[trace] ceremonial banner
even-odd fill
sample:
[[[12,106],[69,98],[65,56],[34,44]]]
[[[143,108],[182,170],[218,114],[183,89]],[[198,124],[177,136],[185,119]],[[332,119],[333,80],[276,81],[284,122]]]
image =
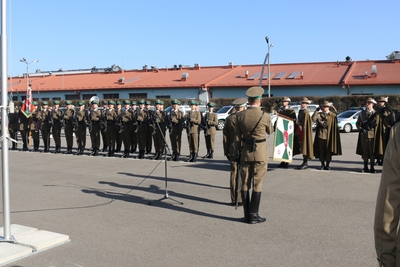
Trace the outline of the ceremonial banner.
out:
[[[294,131],[294,125],[293,121],[285,118],[278,115],[276,125],[274,143],[273,160],[280,162],[292,162],[293,153],[292,151],[293,147]]]
[[[23,104],[22,103],[21,109],[22,113],[28,118],[31,116],[31,112],[33,111],[34,106],[32,104],[32,100],[31,87],[29,87],[27,88],[26,97]]]

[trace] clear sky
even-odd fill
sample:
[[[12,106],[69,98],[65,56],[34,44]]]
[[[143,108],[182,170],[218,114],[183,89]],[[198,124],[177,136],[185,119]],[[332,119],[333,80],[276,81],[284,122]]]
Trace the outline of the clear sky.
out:
[[[284,63],[321,62],[343,60],[348,56],[355,60],[382,60],[394,50],[400,50],[399,19],[399,0],[370,0],[358,1],[354,0],[318,1],[305,0],[301,1],[235,0],[112,0],[7,0],[8,74],[14,76],[25,73],[27,66],[19,61],[24,56],[28,62],[38,59],[40,62],[29,64],[29,73],[37,70],[48,71],[77,69],[102,68],[115,64],[127,69],[140,69],[146,64],[162,68],[181,64],[185,65],[216,66],[226,65],[231,61],[234,65],[247,64],[262,64],[267,52],[266,35],[272,44],[270,60],[271,64]]]

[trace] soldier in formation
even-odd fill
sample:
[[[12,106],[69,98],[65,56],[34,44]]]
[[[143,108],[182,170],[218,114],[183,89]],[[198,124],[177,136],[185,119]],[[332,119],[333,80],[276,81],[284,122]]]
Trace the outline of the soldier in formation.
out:
[[[74,115],[74,124],[77,146],[77,150],[75,154],[76,155],[83,155],[86,144],[86,135],[87,119],[85,107],[84,102],[80,101],[81,102],[78,102],[79,111],[78,109]]]
[[[308,169],[308,159],[314,159],[314,152],[312,136],[312,124],[311,117],[307,108],[307,107],[311,102],[307,97],[303,97],[300,109],[298,113],[296,124],[295,133],[295,137],[298,131],[298,139],[295,138],[295,142],[297,141],[299,145],[300,152],[303,156],[303,163],[296,169]]]
[[[198,110],[198,104],[200,104],[196,101],[191,101],[190,103],[191,111],[189,111],[185,118],[185,126],[186,128],[189,147],[190,154],[188,160],[187,158],[187,162],[196,162],[198,154],[199,136],[199,127],[201,123],[202,119],[201,114]]]
[[[171,160],[175,161],[179,161],[180,154],[181,150],[181,142],[183,126],[184,118],[182,111],[179,110],[179,107],[181,104],[180,100],[174,99],[172,102],[172,107],[173,107],[169,115],[168,121],[170,122],[169,127],[170,134],[170,138],[172,150],[172,155]]]
[[[216,131],[216,127],[218,124],[218,117],[216,113],[214,113],[214,108],[215,104],[210,102],[207,105],[209,112],[204,115],[204,133],[207,152],[207,154],[202,158],[213,158],[214,150],[215,137]]]

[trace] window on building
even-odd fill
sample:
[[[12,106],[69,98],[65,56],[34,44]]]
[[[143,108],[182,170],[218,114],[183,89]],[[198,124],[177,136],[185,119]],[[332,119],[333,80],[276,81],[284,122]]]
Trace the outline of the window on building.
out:
[[[13,96],[12,99],[12,101],[18,101],[18,96]]]
[[[51,99],[49,98],[41,98],[42,101],[49,101]]]
[[[129,96],[130,99],[143,99],[147,98],[147,93],[130,93]]]
[[[24,101],[26,98],[26,96],[21,96],[21,101]]]
[[[103,95],[104,99],[119,99],[119,94],[105,94]]]
[[[156,95],[156,97],[155,95],[156,99],[171,99],[171,96],[169,95]]]
[[[94,94],[82,94],[82,99],[85,100],[89,100],[91,97],[96,96],[98,95]]]
[[[53,100],[61,100],[61,98],[59,97],[53,97]]]
[[[77,94],[72,94],[74,95],[65,95],[65,100],[75,100],[79,99]]]

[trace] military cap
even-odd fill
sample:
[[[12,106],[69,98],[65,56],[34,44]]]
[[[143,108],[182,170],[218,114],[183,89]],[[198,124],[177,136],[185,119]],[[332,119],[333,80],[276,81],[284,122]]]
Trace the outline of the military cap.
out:
[[[133,105],[137,105],[137,101],[132,101],[131,104]]]
[[[121,105],[123,103],[121,101],[117,101],[116,103],[117,105]]]
[[[281,101],[284,102],[291,102],[291,99],[288,97],[284,96]]]
[[[56,100],[52,102],[55,104],[53,105],[59,105],[60,103],[60,101]]]
[[[206,106],[210,107],[214,107],[216,105],[214,103],[210,102],[206,104],[208,105]]]
[[[155,105],[161,105],[161,101],[160,100],[156,100],[155,103]]]
[[[99,104],[97,100],[93,100],[90,104],[93,104],[91,105],[95,104]]]
[[[126,105],[130,104],[129,105],[131,104],[130,100],[126,100],[125,99],[124,104]]]
[[[388,97],[384,97],[382,96],[376,101],[379,102],[386,102],[387,104],[388,100]]]
[[[160,99],[160,104],[163,105],[164,105],[164,101],[161,101]]]
[[[34,101],[33,100],[32,105],[37,106],[38,106],[38,102]]]
[[[145,101],[145,105],[151,105],[151,101]]]
[[[79,101],[78,104],[78,106],[83,106],[85,103],[83,101]]]
[[[46,101],[42,101],[42,105],[48,105],[48,102]]]
[[[66,101],[65,104],[67,105],[71,105],[72,103],[72,101]]]
[[[367,99],[366,102],[370,102],[374,104],[377,104],[376,100],[374,100],[374,99],[370,97],[370,98]]]
[[[305,103],[310,104],[311,103],[311,99],[310,101],[307,97],[303,97],[301,101],[301,103]]]
[[[111,100],[109,102],[110,105],[115,105],[115,101]]]
[[[245,106],[247,103],[247,98],[240,98],[235,100],[234,100],[232,104],[236,107],[238,108],[241,107]]]
[[[324,107],[331,107],[333,104],[327,101],[324,101],[322,105]]]
[[[108,100],[107,102],[106,100],[102,102],[104,106],[105,105],[108,105]]]
[[[189,103],[189,105],[200,105],[198,104],[200,103],[195,100],[191,100]]]
[[[138,101],[139,106],[141,104],[145,104],[145,100],[143,99],[142,99]]]
[[[180,105],[181,103],[178,99],[174,99],[173,101],[172,99],[172,104],[175,104]]]
[[[264,89],[261,87],[253,86],[255,87],[249,87],[251,88],[247,89],[246,94],[247,97],[252,98],[258,99],[261,98],[264,92]]]

